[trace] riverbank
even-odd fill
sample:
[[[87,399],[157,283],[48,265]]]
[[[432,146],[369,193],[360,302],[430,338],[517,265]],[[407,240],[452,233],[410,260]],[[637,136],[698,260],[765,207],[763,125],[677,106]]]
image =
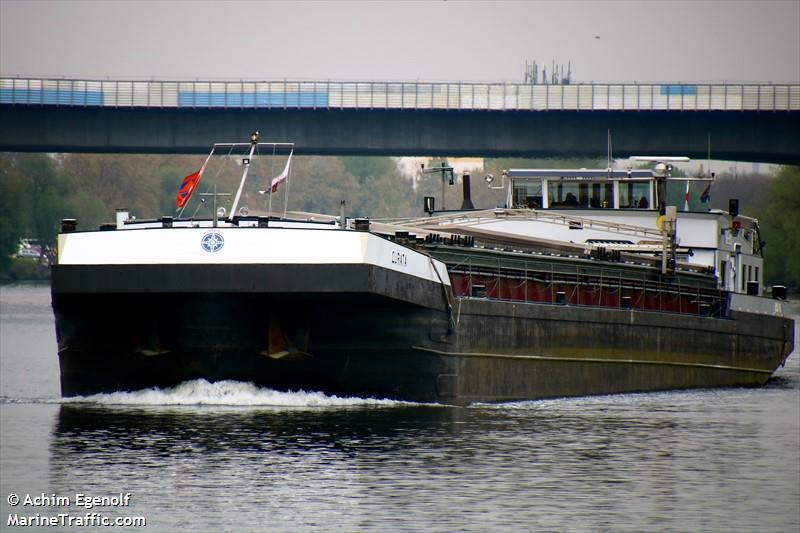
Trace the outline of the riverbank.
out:
[[[49,281],[50,277],[50,266],[44,261],[34,258],[11,258],[8,269],[0,272],[0,283],[12,283],[32,281]]]

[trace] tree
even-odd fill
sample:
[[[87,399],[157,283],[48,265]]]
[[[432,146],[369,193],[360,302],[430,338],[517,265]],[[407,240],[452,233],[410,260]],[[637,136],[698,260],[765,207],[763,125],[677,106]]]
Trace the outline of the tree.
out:
[[[413,216],[415,212],[413,183],[399,172],[396,166],[392,165],[388,172],[382,175],[374,176],[367,179],[362,183],[360,193],[360,202],[353,206],[353,214],[368,216],[372,218],[403,218]]]
[[[398,169],[396,162],[391,157],[378,157],[374,156],[358,157],[341,157],[345,171],[355,177],[359,186],[359,192],[358,197],[348,201],[350,213],[373,218],[395,218],[412,216],[413,210],[413,182],[402,176]]]
[[[339,213],[341,199],[345,200],[349,206],[359,206],[361,201],[361,195],[358,181],[352,174],[347,173],[341,158],[310,156],[308,157],[299,157],[294,161],[289,184],[284,184],[273,199],[272,206],[274,212],[282,212],[284,203],[284,195],[288,191],[288,209],[293,210],[316,212],[335,215]]]
[[[64,175],[70,179],[76,193],[85,192],[98,200],[103,207],[102,219],[98,220],[93,217],[98,214],[95,209],[84,213],[85,201],[72,206],[77,210],[73,214],[74,218],[78,218],[81,227],[96,227],[99,223],[114,221],[116,209],[125,208],[141,217],[157,217],[163,214],[165,186],[164,182],[164,167],[175,158],[168,156],[139,155],[68,154],[63,157],[62,166]],[[187,174],[193,170],[189,164],[184,167]],[[176,192],[181,179],[177,179],[174,188]]]
[[[24,224],[20,217],[23,203],[23,188],[22,179],[10,156],[0,157],[0,273],[7,272],[11,262],[10,256],[16,252],[21,238]]]
[[[732,198],[740,199],[740,211],[747,215],[751,212],[754,204],[762,195],[765,188],[772,181],[772,176],[763,174],[747,173],[742,174],[729,172],[723,172],[718,174],[710,189],[711,202],[709,207],[727,211],[729,206],[728,201]]]
[[[768,244],[765,248],[765,278],[769,284],[781,284],[795,289],[800,288],[800,219],[800,167],[785,166],[780,169],[775,178],[770,181],[756,204],[754,211],[759,221],[762,237]]]
[[[345,171],[354,176],[358,179],[359,183],[363,184],[367,179],[383,177],[392,174],[396,166],[390,157],[364,156],[348,156],[341,158]]]
[[[22,177],[23,187],[23,212],[27,214],[27,219],[24,228],[28,236],[39,240],[43,247],[55,247],[59,225],[59,221],[68,215],[69,196],[72,191],[67,179],[63,178],[57,170],[55,157],[45,154],[26,154],[19,156],[17,169]]]

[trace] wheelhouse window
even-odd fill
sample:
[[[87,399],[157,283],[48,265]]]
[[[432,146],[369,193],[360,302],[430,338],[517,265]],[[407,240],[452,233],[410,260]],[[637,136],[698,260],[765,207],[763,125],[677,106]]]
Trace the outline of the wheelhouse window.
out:
[[[550,207],[578,209],[587,208],[601,209],[608,208],[614,208],[614,198],[613,183],[607,181],[603,182],[560,180],[558,181],[548,181],[548,201]]]
[[[619,184],[619,200],[621,208],[629,208],[648,209],[652,207],[651,189],[649,181],[621,181]]]
[[[541,179],[529,180],[518,179],[513,181],[513,207],[518,208],[543,208],[543,188]]]

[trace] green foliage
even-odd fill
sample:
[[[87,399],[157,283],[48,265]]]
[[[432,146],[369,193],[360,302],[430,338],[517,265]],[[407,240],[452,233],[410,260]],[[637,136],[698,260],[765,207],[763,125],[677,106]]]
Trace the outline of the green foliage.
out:
[[[759,221],[762,237],[767,243],[765,250],[765,276],[768,284],[781,284],[796,289],[800,288],[800,215],[800,167],[784,166],[765,188],[754,209],[755,214]]]
[[[754,204],[762,195],[764,190],[771,182],[771,177],[763,174],[722,172],[718,174],[710,190],[711,196],[710,207],[727,211],[729,198],[739,198],[740,211],[747,215],[751,214]]]
[[[23,198],[23,212],[27,214],[26,228],[32,237],[37,238],[45,246],[55,246],[59,220],[66,215],[65,206],[65,199],[70,190],[68,181],[56,172],[56,165],[53,157],[42,154],[27,154],[20,156],[18,162],[19,174],[26,180]]]
[[[0,158],[0,273],[6,272],[10,268],[11,262],[11,255],[17,251],[23,224],[18,215],[21,211],[23,200],[22,180],[17,169],[10,158]]]
[[[98,201],[90,212],[82,212],[86,204],[78,198],[72,207],[71,217],[79,219],[80,227],[87,228],[95,227],[100,223],[114,221],[116,208],[127,208],[141,217],[157,217],[174,211],[174,196],[183,176],[194,171],[203,162],[198,158],[188,162],[185,158],[172,156],[71,154],[63,156],[61,172],[73,182],[75,196],[90,194]],[[97,209],[99,204],[103,206],[102,211]],[[181,166],[176,159],[183,160]],[[172,194],[165,196],[171,188]]]
[[[26,281],[33,280],[47,280],[49,277],[49,268],[46,261],[42,261],[32,258],[12,258],[10,262],[8,269],[3,271],[0,275],[3,279]]]
[[[288,208],[294,210],[335,214],[339,212],[341,199],[347,201],[349,205],[359,205],[361,192],[359,188],[358,181],[352,174],[347,173],[341,159],[332,159],[321,157],[303,157],[293,162],[292,176],[288,186],[284,185],[273,200],[273,209],[278,205],[282,211],[284,203],[284,195],[288,192]]]
[[[362,184],[371,179],[383,177],[391,175],[395,168],[393,161],[389,158],[385,157],[376,157],[372,156],[366,157],[359,157],[350,156],[341,158],[346,172],[356,177],[358,181]]]
[[[88,191],[84,190],[76,190],[66,201],[64,207],[67,214],[64,218],[74,218],[78,220],[80,225],[79,229],[94,228],[105,222],[109,222],[113,219],[111,213],[111,209],[104,203],[102,199]]]

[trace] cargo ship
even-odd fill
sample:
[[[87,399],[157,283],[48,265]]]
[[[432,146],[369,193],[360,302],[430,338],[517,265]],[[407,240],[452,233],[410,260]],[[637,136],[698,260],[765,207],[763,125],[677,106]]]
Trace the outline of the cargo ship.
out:
[[[313,390],[335,395],[363,396],[458,405],[558,397],[707,387],[762,386],[793,350],[793,322],[785,316],[785,288],[763,288],[762,242],[756,220],[740,215],[734,201],[730,210],[687,211],[666,205],[666,185],[670,180],[671,158],[647,158],[653,168],[580,170],[507,169],[499,179],[485,177],[490,187],[504,190],[504,207],[480,211],[471,206],[468,176],[462,176],[465,193],[462,209],[444,212],[434,210],[435,198],[425,198],[426,217],[388,222],[334,215],[291,212],[286,209],[293,144],[260,143],[256,132],[249,143],[216,143],[201,169],[185,178],[175,203],[184,210],[213,155],[242,167],[237,194],[205,193],[214,202],[209,215],[141,220],[125,209],[118,210],[116,222],[80,232],[74,219],[63,220],[51,280],[63,396],[174,386],[193,379],[246,381],[278,390]],[[258,192],[269,197],[267,213],[256,215],[240,205],[249,169],[260,152],[285,156],[285,168]],[[283,191],[284,209],[272,209]],[[442,177],[453,170],[442,166]]]

